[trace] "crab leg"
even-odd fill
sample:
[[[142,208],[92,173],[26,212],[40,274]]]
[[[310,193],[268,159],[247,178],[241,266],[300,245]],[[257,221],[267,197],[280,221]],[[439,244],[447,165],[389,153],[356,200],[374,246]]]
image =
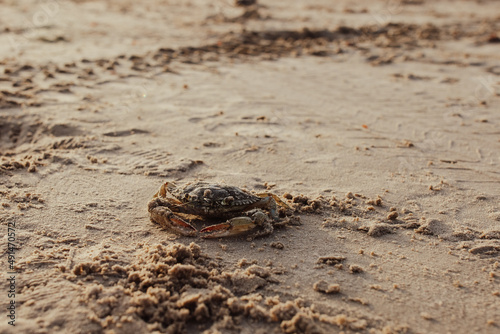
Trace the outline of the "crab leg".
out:
[[[162,198],[166,198],[167,196],[167,192],[172,192],[169,190],[175,189],[175,185],[171,182],[164,182],[166,183],[162,184],[159,190],[153,197],[154,198],[160,197]],[[180,203],[179,201],[176,202]]]

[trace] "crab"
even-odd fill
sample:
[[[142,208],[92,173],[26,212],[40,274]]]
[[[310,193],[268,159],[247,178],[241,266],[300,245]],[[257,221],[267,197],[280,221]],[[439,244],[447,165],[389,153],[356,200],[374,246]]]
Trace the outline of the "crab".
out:
[[[187,221],[189,216],[195,216],[204,218],[214,218],[227,219],[227,221],[205,227],[200,230],[202,238],[214,238],[239,235],[255,230],[254,237],[267,235],[273,232],[275,225],[280,224],[278,205],[286,208],[290,208],[277,195],[270,193],[258,193],[254,194],[234,186],[196,182],[178,188],[173,182],[165,182],[160,188],[148,205],[148,210],[152,221],[173,232],[185,236],[195,236],[198,231],[192,224]]]

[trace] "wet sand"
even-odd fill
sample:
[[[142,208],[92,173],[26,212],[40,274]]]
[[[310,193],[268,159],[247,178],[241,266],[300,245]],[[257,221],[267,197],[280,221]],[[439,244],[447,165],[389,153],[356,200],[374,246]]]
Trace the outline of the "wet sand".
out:
[[[3,316],[0,333],[497,333],[500,329],[500,19],[497,1],[296,1],[292,4],[264,0],[249,8],[235,7],[232,1],[150,1],[144,6],[131,1],[54,1],[4,1],[0,31],[0,121],[0,205],[3,307],[15,300],[15,328]],[[271,235],[249,240],[246,236],[209,240],[175,235],[150,221],[146,205],[164,181],[183,183],[201,181],[234,185],[256,193],[272,192],[292,206],[293,223],[277,227]],[[15,275],[15,298],[7,297],[11,276]]]

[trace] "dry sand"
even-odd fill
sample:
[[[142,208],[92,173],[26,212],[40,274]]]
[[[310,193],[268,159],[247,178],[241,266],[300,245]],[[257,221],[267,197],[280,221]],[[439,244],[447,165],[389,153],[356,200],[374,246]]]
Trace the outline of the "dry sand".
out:
[[[229,0],[157,1],[17,1],[0,2],[0,207],[2,263],[1,277],[2,309],[1,333],[239,333],[500,333],[500,9],[498,1],[281,1],[267,0],[246,11]],[[249,241],[244,237],[208,240],[176,236],[149,221],[147,203],[163,181],[195,181],[223,182],[256,191],[268,190],[290,198],[302,225],[277,228],[272,235]],[[15,243],[14,274],[10,274],[8,227]],[[15,327],[9,326],[6,307],[15,300]],[[11,275],[15,276],[15,297],[7,297]]]

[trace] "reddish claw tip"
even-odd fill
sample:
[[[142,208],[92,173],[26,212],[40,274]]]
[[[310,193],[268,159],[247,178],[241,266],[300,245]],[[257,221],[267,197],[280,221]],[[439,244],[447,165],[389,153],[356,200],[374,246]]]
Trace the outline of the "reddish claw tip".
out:
[[[214,225],[203,228],[200,232],[202,233],[219,231],[222,230],[226,230],[230,228],[232,226],[229,224],[216,224],[218,225]]]
[[[178,219],[174,217],[170,217],[170,219],[171,221],[176,223],[176,224],[189,229],[195,231],[197,230],[194,227],[180,219]]]

